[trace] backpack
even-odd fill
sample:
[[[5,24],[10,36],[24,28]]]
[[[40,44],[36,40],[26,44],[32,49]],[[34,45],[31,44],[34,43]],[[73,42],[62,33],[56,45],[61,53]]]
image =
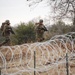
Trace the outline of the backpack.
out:
[[[2,23],[1,27],[1,31],[3,31],[5,23]]]

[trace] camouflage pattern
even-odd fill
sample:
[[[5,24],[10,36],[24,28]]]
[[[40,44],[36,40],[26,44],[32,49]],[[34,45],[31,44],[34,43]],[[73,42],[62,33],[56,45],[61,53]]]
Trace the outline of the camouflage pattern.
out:
[[[36,27],[36,38],[39,42],[44,40],[44,37],[43,36],[45,31],[47,31],[46,27],[42,24],[38,24]]]
[[[13,32],[11,27],[10,24],[9,20],[6,20],[5,23],[2,33],[2,35],[5,39],[5,41],[3,41],[0,45],[5,45],[3,44],[7,45],[10,45],[11,44],[10,41],[10,33],[14,34],[14,32]]]

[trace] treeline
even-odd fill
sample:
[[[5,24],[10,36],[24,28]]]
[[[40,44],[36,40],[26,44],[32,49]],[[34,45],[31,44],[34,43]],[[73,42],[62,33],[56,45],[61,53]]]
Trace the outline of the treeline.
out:
[[[36,35],[35,30],[35,26],[34,22],[31,22],[27,23],[22,23],[18,24],[15,28],[14,26],[13,29],[15,33],[15,35],[11,35],[12,46],[13,45],[24,44],[25,43],[36,42]],[[55,35],[66,34],[64,33],[73,32],[75,31],[75,26],[73,25],[69,25],[68,23],[68,25],[61,21],[58,21],[58,22],[52,25],[47,27],[48,31],[47,34],[46,32],[44,36],[46,37],[46,40],[48,40]],[[1,35],[1,29],[0,31],[0,43],[3,39],[3,37]],[[48,36],[47,37],[47,35],[48,35]]]
[[[69,32],[75,32],[75,26],[71,24],[66,24],[62,21],[58,21],[58,22],[54,24],[48,28],[49,30],[49,32],[50,38],[54,36],[54,35],[58,35],[65,34]]]

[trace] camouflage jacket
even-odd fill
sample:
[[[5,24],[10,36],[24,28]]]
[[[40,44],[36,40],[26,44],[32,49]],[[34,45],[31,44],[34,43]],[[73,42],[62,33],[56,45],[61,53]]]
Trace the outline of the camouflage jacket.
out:
[[[36,28],[36,32],[40,34],[43,34],[46,30],[47,32],[47,28],[43,25],[37,25]]]
[[[2,33],[3,36],[10,36],[10,33],[14,34],[14,32],[12,30],[11,26],[6,24],[5,23]]]

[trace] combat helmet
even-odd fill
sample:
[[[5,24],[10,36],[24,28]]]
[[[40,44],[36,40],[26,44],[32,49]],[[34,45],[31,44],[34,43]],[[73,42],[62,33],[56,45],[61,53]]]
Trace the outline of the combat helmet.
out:
[[[39,21],[40,23],[44,21],[42,20],[41,18]]]
[[[10,21],[8,20],[5,21],[6,24],[10,24]]]

